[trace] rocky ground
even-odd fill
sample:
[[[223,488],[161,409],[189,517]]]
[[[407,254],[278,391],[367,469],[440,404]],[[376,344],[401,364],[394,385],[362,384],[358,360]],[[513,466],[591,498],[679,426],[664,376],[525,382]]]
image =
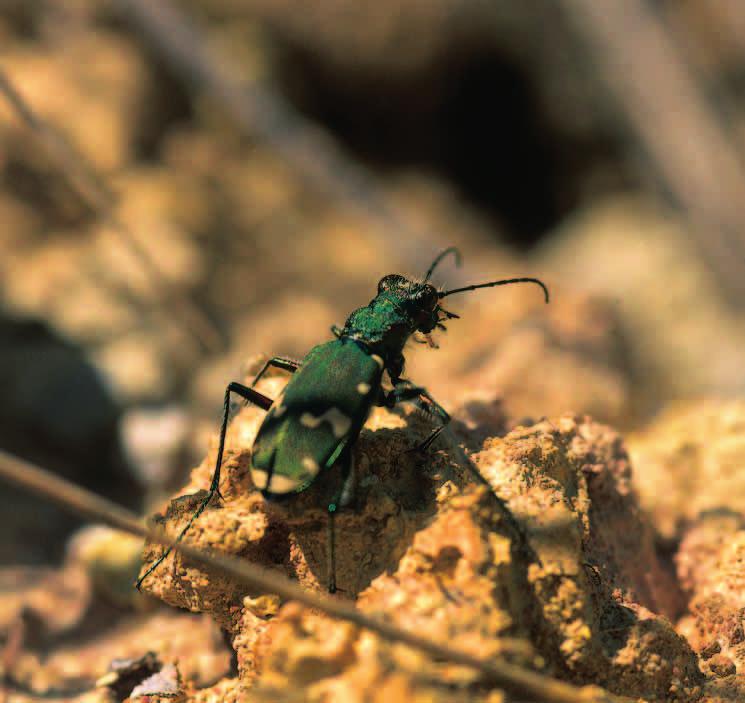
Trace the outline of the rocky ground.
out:
[[[578,684],[593,684],[633,701],[738,701],[743,695],[742,552],[745,532],[735,469],[743,462],[745,411],[740,403],[709,403],[676,410],[630,442],[630,452],[620,433],[588,417],[566,414],[511,428],[499,400],[471,399],[455,410],[453,429],[426,457],[404,452],[428,431],[427,421],[416,413],[375,410],[355,449],[360,484],[353,506],[338,514],[338,597],[353,600],[362,611],[480,656],[496,657]],[[10,700],[36,700],[28,691],[57,695],[99,682],[99,688],[69,698],[82,701],[142,699],[143,690],[185,700],[308,701],[513,701],[465,669],[443,663],[267,593],[255,593],[178,557],[171,557],[145,582],[146,593],[182,610],[164,610],[129,589],[140,545],[107,533],[82,534],[71,547],[65,572],[27,573],[12,606],[4,605],[4,620],[17,635],[5,644],[5,673],[11,673]],[[230,426],[221,489],[225,501],[212,504],[193,527],[189,542],[258,563],[317,591],[326,589],[326,521],[314,488],[284,507],[270,506],[252,486],[249,472],[251,444],[263,413],[249,406],[239,411]],[[173,533],[185,523],[209,481],[217,447],[211,450],[157,521]],[[263,382],[262,391],[276,396],[285,380],[277,375]],[[148,667],[135,661],[150,649],[159,659]],[[143,554],[146,564],[160,553],[160,547],[148,546]],[[117,623],[104,628],[101,620],[117,612]],[[106,671],[127,665],[129,677]]]
[[[487,652],[580,684],[593,683],[633,700],[736,701],[745,691],[740,675],[742,566],[736,550],[743,525],[738,493],[726,472],[742,462],[742,409],[738,404],[710,403],[705,417],[674,418],[633,442],[633,465],[620,434],[586,416],[564,415],[509,429],[500,405],[495,399],[480,401],[479,420],[456,421],[452,436],[424,459],[402,453],[426,431],[425,421],[415,415],[376,411],[356,448],[361,487],[353,508],[339,515],[338,575],[341,597],[354,599],[362,610],[483,657]],[[247,700],[497,700],[476,674],[439,664],[405,648],[386,645],[373,636],[293,604],[244,590],[175,556],[147,581],[147,591],[173,605],[209,614],[228,631],[239,664],[233,695],[246,690]],[[231,423],[222,492],[226,500],[203,514],[190,539],[196,544],[256,561],[315,589],[324,589],[326,522],[311,489],[288,510],[271,509],[252,488],[249,475],[250,447],[262,413],[247,407]],[[195,500],[174,501],[160,522],[174,533],[190,515]],[[181,493],[196,494],[208,484],[215,447]],[[680,501],[673,495],[648,512],[650,494],[675,493],[666,487],[673,466],[679,475]],[[693,431],[684,447],[675,441],[675,422],[703,423],[698,443]],[[703,471],[718,475],[719,486],[692,491],[686,480],[705,480]],[[271,378],[262,390],[275,395],[283,381]],[[152,546],[145,551],[146,563],[161,552]],[[675,460],[684,450],[688,465]]]
[[[455,408],[453,430],[424,457],[404,452],[428,432],[427,420],[416,413],[375,410],[355,449],[360,484],[354,504],[337,516],[339,598],[351,599],[365,612],[477,655],[498,657],[579,684],[593,684],[633,701],[739,701],[743,695],[742,549],[745,526],[734,470],[743,463],[745,411],[741,403],[710,402],[676,410],[627,443],[617,431],[586,416],[566,414],[515,427],[507,418],[497,397],[469,401]],[[145,592],[171,605],[202,614],[199,619],[164,610],[127,588],[137,567],[138,544],[108,533],[92,532],[79,536],[70,548],[66,570],[4,575],[27,583],[3,609],[8,633],[4,658],[11,700],[35,700],[30,690],[85,701],[139,699],[149,691],[183,700],[310,701],[512,701],[467,669],[432,661],[426,656],[267,593],[253,592],[175,555],[145,582]],[[188,540],[204,548],[240,556],[323,592],[326,582],[326,519],[314,487],[289,504],[268,505],[250,483],[250,447],[263,413],[248,406],[237,412],[229,430],[221,491],[225,501],[212,504],[195,525]],[[217,449],[213,440],[211,451],[157,521],[174,534],[185,523],[209,481]],[[261,391],[276,396],[285,380],[278,375],[262,381]],[[152,650],[159,659],[147,667],[136,660]],[[162,548],[148,545],[143,561],[150,562]],[[105,672],[128,665],[128,676]],[[116,623],[101,624],[118,611]]]

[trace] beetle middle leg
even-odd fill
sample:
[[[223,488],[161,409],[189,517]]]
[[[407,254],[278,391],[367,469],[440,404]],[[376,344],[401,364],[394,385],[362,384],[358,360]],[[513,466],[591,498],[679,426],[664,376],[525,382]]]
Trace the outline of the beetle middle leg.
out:
[[[253,388],[268,370],[271,367],[281,369],[293,373],[301,366],[301,362],[289,358],[276,356],[267,360],[261,369],[254,378],[251,384],[251,388]]]
[[[382,405],[391,408],[401,402],[411,402],[428,415],[436,418],[441,422],[423,442],[409,450],[409,452],[424,451],[429,447],[450,422],[451,418],[447,412],[429,393],[424,387],[417,386],[407,379],[397,379],[393,390],[383,396]]]
[[[202,513],[215,495],[222,498],[219,491],[220,473],[224,449],[225,439],[230,411],[231,392],[236,394],[266,411],[270,408],[273,402],[270,398],[253,389],[236,382],[230,382],[226,388],[225,392],[223,413],[216,464],[207,496],[202,501],[186,525],[173,542],[136,582],[136,588],[140,590],[143,580],[149,575],[166,559],[176,544],[180,542],[195,521]]]

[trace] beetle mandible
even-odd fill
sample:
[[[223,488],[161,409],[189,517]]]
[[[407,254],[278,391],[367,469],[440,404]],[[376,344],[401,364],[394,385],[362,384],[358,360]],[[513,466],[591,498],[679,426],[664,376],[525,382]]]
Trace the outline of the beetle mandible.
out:
[[[251,473],[253,484],[268,499],[280,499],[306,490],[322,472],[337,468],[339,480],[326,507],[329,519],[328,566],[328,590],[336,591],[334,514],[351,501],[355,481],[352,448],[373,406],[393,407],[400,402],[412,402],[429,415],[439,420],[439,424],[426,439],[410,451],[422,451],[429,447],[450,420],[448,413],[431,396],[426,389],[402,377],[404,362],[403,349],[414,333],[422,333],[431,347],[436,347],[430,335],[436,329],[446,330],[444,322],[459,316],[442,308],[441,300],[452,294],[515,283],[530,282],[541,286],[547,304],[550,294],[543,282],[535,278],[517,278],[498,280],[439,292],[428,280],[444,256],[452,253],[459,265],[460,257],[457,249],[450,247],[437,256],[422,280],[411,280],[399,274],[386,275],[379,281],[377,294],[369,304],[354,311],[341,329],[334,325],[331,330],[335,338],[312,349],[301,362],[275,356],[266,362],[249,387],[233,381],[226,388],[216,464],[208,493],[173,543],[178,543],[216,495],[221,498],[219,488],[221,467],[232,392],[267,411],[253,444]],[[254,386],[271,366],[294,374],[278,398],[273,400],[257,391]],[[171,544],[137,581],[138,590],[144,580],[171,553]],[[384,370],[389,376],[393,389],[386,392],[381,384]]]

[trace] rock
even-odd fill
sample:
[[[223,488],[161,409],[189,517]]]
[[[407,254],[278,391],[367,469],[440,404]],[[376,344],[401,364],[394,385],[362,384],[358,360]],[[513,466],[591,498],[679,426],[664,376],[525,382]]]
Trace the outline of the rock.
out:
[[[121,426],[122,441],[126,453],[135,469],[142,484],[148,487],[150,493],[160,494],[164,490],[172,489],[184,457],[193,428],[192,420],[184,407],[176,404],[156,407],[134,408],[123,415]]]
[[[135,44],[121,35],[99,25],[96,31],[69,31],[63,51],[52,42],[35,43],[20,41],[6,43],[2,47],[2,59],[11,79],[35,112],[46,121],[54,125],[84,158],[101,171],[109,172],[121,166],[131,158],[151,116],[143,107],[155,93],[145,61]],[[9,148],[21,161],[36,138],[27,131],[4,127],[3,131]],[[4,124],[17,125],[17,119],[10,117],[9,108],[3,104],[0,108]],[[39,193],[34,197],[44,200],[48,194]],[[56,171],[53,178],[62,178]]]
[[[742,470],[745,460],[745,404],[741,401],[724,401],[710,400],[676,404],[667,409],[643,432],[630,439],[630,450],[635,468],[634,481],[643,508],[650,513],[656,528],[665,538],[672,539],[681,536],[683,528],[704,513],[729,512],[745,516],[745,474]]]
[[[687,638],[699,656],[703,670],[717,676],[726,676],[745,666],[745,631],[743,621],[745,606],[743,587],[745,583],[745,568],[742,563],[745,556],[745,517],[723,511],[704,514],[686,533],[675,557],[680,581],[689,597],[689,614],[682,619],[678,628]]]
[[[152,609],[153,600],[145,597],[132,588],[140,567],[140,557],[142,546],[141,538],[101,525],[88,525],[77,531],[68,541],[66,551],[66,563],[70,569],[82,568],[86,574],[94,593],[95,598],[122,609],[132,609],[141,610]]]
[[[117,394],[126,405],[143,404],[150,402],[163,402],[168,396],[168,390],[174,387],[179,364],[175,361],[169,366],[165,363],[167,358],[166,343],[148,330],[142,330],[119,336],[96,350],[93,359]]]
[[[619,694],[652,698],[692,694],[701,679],[693,651],[660,613],[674,614],[679,607],[675,584],[656,559],[652,531],[639,511],[630,482],[630,463],[617,433],[582,417],[566,416],[489,438],[469,457],[448,439],[423,458],[405,453],[429,428],[419,416],[375,409],[355,449],[360,482],[354,507],[337,514],[337,582],[343,597],[355,600],[361,609],[442,642],[456,641],[463,650],[500,657],[581,683],[598,683]],[[488,691],[454,694],[452,686],[474,686],[479,676],[460,667],[433,662],[421,654],[293,604],[280,605],[271,595],[251,592],[174,554],[145,583],[146,590],[172,605],[209,613],[230,632],[237,653],[241,685],[263,696],[303,692],[303,700],[357,700],[351,692],[369,691],[375,702],[389,696],[403,700],[495,700]],[[326,574],[326,519],[319,502],[331,478],[320,478],[310,489],[281,505],[269,504],[250,486],[250,447],[263,414],[248,406],[230,423],[221,487],[225,502],[214,501],[195,524],[187,540],[204,548],[235,555],[294,578],[309,589],[324,590]],[[156,520],[173,535],[188,520],[210,479],[215,457],[215,445],[193,474],[190,483]],[[271,377],[261,384],[262,391],[274,398],[285,381]],[[146,547],[146,565],[162,552],[158,545]]]
[[[708,663],[710,672],[719,677],[724,677],[732,675],[736,673],[736,667],[734,662],[723,654],[717,654],[710,659]]]
[[[567,220],[539,253],[538,262],[545,275],[570,284],[574,289],[616,301],[614,308],[628,339],[634,342],[630,348],[636,404],[642,416],[657,412],[670,399],[690,398],[708,394],[729,396],[745,390],[742,368],[742,350],[745,345],[745,316],[723,303],[718,283],[703,261],[684,222],[644,199],[615,197],[598,203]],[[714,339],[716,363],[712,362]]]
[[[158,672],[149,677],[136,686],[131,692],[130,697],[133,700],[145,698],[148,701],[161,698],[177,701],[182,701],[185,697],[180,675],[175,664],[167,664]]]
[[[132,659],[125,659],[119,658],[111,661],[108,672],[95,683],[98,688],[108,688],[115,697],[120,700],[126,698],[135,686],[140,682],[156,673],[163,666],[154,652],[149,651],[142,656]]]
[[[745,489],[741,468],[745,459],[745,406],[742,402],[709,400],[674,405],[641,434],[632,439],[631,448],[635,469],[635,484],[638,488],[642,505],[647,509],[653,522],[670,546],[680,542],[674,553],[678,582],[687,600],[686,612],[676,625],[698,656],[701,669],[708,678],[703,690],[703,700],[709,703],[742,700],[745,695],[745,678],[742,674],[745,661],[745,630],[743,625],[745,572]]]
[[[416,378],[438,396],[462,399],[463,389],[479,389],[491,395],[501,394],[506,414],[513,418],[537,418],[569,412],[586,413],[617,426],[628,427],[637,419],[627,340],[618,315],[607,299],[573,293],[565,288],[557,289],[548,278],[553,298],[549,306],[545,305],[539,291],[532,286],[513,286],[501,292],[483,291],[478,297],[454,300],[447,306],[462,316],[449,324],[449,333],[436,337],[442,348],[431,355],[425,348],[410,363],[416,370]],[[514,263],[509,270],[521,270]]]
[[[0,631],[6,633],[17,626],[22,629],[24,639],[36,643],[46,643],[50,639],[73,630],[83,619],[92,602],[92,586],[83,569],[74,567],[60,572],[48,567],[29,567],[17,566],[0,569],[0,589],[3,596],[0,602]]]
[[[745,676],[736,675],[721,679],[717,679],[707,682],[700,703],[737,703],[745,698]]]
[[[122,554],[110,552],[105,559],[101,553],[108,539],[110,550],[121,547],[130,535],[100,535],[100,528],[89,528],[72,542],[68,558],[61,569],[22,567],[0,569],[0,640],[4,644],[0,672],[14,702],[29,703],[51,697],[67,700],[108,701],[101,690],[96,691],[94,684],[111,671],[111,660],[140,660],[148,650],[154,650],[161,661],[171,664],[178,661],[181,674],[190,685],[206,686],[230,672],[231,662],[220,630],[209,617],[153,609],[154,602],[139,595],[133,596],[131,564],[116,564]],[[111,576],[117,567],[127,573],[129,593]],[[144,674],[130,682],[128,692],[145,678]],[[101,685],[115,684],[110,675]]]
[[[680,606],[675,584],[659,563],[653,548],[653,533],[640,514],[630,483],[630,465],[619,436],[609,428],[568,415],[554,422],[545,421],[530,428],[518,428],[504,438],[485,444],[490,468],[482,471],[523,529],[541,564],[529,566],[528,577],[543,610],[542,636],[559,650],[565,666],[576,673],[593,671],[594,680],[627,695],[664,696],[665,677],[696,681],[695,667],[691,668],[688,645],[672,631],[671,625],[651,612],[674,614]]]

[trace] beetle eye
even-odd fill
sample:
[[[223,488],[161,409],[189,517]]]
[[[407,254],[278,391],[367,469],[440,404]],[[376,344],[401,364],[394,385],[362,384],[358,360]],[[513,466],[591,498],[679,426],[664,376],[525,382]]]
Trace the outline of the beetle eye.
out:
[[[381,293],[392,288],[399,287],[401,283],[406,281],[405,277],[398,274],[390,274],[385,276],[379,281],[378,288],[378,293]]]
[[[434,308],[436,306],[438,299],[438,294],[436,289],[432,285],[427,285],[421,289],[417,297],[421,305],[426,309]]]

